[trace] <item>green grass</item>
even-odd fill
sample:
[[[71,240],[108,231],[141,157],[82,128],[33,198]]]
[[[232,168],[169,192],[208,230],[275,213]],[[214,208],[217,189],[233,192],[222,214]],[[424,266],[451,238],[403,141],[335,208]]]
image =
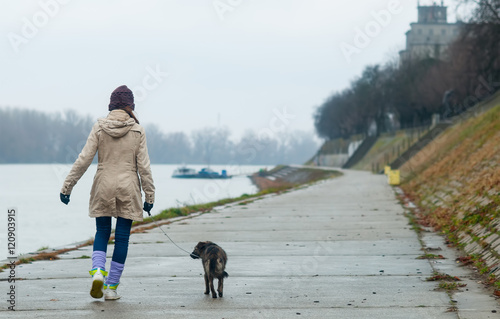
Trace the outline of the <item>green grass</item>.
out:
[[[241,206],[249,204],[253,202],[253,200],[248,200],[250,201],[244,201],[237,204]]]
[[[242,201],[237,205],[245,205],[250,203],[255,200],[245,200],[252,198],[258,199],[257,198],[268,194],[277,193],[281,193],[288,190],[292,188],[291,186],[286,186],[282,187],[265,189],[253,195],[245,194],[235,198],[229,198],[203,204],[190,205],[186,206],[166,209],[151,218],[152,217],[147,217],[142,221],[133,223],[134,226],[146,224],[153,222],[153,218],[155,221],[174,218],[176,217],[187,216],[193,213],[198,212],[208,212],[219,206],[225,206],[223,205]]]
[[[449,281],[447,282],[461,281],[461,279],[459,277],[455,276],[451,276],[447,274],[441,273],[433,273],[435,274],[431,277],[426,278],[426,281]]]
[[[439,288],[449,291],[454,291],[459,289],[457,288],[461,288],[467,286],[467,284],[452,282],[442,282],[439,284]]]
[[[368,171],[372,170],[372,164],[378,164],[381,171],[384,167],[387,158],[391,164],[397,157],[398,159],[397,149],[399,145],[399,156],[418,140],[415,132],[414,137],[410,142],[411,130],[401,130],[391,134],[386,134],[379,137],[373,147],[368,152],[363,159],[360,160],[357,164],[353,166],[353,169],[358,170],[364,170]],[[427,131],[425,131],[420,134],[424,135]]]
[[[493,285],[494,285],[494,287],[498,290],[500,290],[500,281],[495,281]]]
[[[405,212],[404,215],[408,218],[409,222],[409,226],[410,225],[412,230],[413,230],[420,236],[423,230],[413,213],[409,212]]]
[[[426,254],[422,255],[418,257],[415,258],[417,259],[446,259],[441,255],[429,254]]]
[[[27,257],[29,258],[20,258],[18,261],[19,264],[25,264],[30,263],[36,260],[32,257]]]

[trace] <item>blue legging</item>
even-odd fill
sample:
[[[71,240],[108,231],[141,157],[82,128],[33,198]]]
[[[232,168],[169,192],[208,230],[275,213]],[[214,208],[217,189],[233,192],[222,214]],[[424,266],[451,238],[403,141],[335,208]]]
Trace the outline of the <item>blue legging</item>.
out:
[[[119,217],[117,219],[115,231],[115,244],[113,252],[112,260],[121,264],[124,264],[127,256],[129,239],[131,230],[132,220]],[[93,246],[93,250],[106,252],[111,232],[111,217],[96,217],[96,233]]]

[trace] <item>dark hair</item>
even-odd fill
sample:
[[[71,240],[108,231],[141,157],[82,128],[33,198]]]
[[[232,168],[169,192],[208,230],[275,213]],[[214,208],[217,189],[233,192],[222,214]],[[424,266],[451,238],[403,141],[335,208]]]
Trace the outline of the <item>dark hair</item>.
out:
[[[134,115],[132,107],[128,105],[128,106],[121,108],[122,109],[126,112],[127,112],[128,115],[135,120],[136,123],[139,124],[139,122],[135,115]]]

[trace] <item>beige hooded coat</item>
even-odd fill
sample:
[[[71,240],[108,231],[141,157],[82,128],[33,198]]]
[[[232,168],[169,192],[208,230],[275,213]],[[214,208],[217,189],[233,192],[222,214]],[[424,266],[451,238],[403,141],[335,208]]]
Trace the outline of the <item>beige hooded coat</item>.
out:
[[[90,195],[89,210],[89,217],[98,217],[107,216],[120,217],[137,221],[142,221],[143,217],[142,207],[141,184],[148,203],[154,204],[155,188],[153,182],[144,128],[135,122],[125,111],[118,109],[110,112],[107,118],[101,119],[94,125],[85,145],[74,164],[63,185],[61,193],[69,195],[75,185],[88,168],[97,152],[98,156],[98,165]]]

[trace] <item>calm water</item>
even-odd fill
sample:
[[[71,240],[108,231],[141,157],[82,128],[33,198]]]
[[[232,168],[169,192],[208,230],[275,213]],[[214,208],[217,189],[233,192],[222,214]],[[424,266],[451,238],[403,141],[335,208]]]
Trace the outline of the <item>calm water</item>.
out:
[[[7,257],[7,207],[17,207],[19,212],[17,227],[17,242],[18,252],[22,253],[33,252],[44,246],[53,248],[89,239],[95,235],[95,222],[93,218],[88,217],[88,205],[92,181],[97,167],[92,164],[74,188],[68,206],[61,203],[59,199],[59,194],[64,180],[72,165],[48,164],[41,165],[0,165],[0,248],[0,261]],[[172,179],[171,175],[178,165],[151,165],[156,189],[156,200],[152,213],[156,214],[167,208],[189,204],[207,202],[230,197],[237,197],[245,193],[250,194],[258,191],[246,175],[259,170],[263,166],[241,166],[237,167],[211,166],[216,172],[226,168],[229,174],[243,174],[228,180],[178,179]],[[203,166],[193,165],[192,168],[199,169]]]

